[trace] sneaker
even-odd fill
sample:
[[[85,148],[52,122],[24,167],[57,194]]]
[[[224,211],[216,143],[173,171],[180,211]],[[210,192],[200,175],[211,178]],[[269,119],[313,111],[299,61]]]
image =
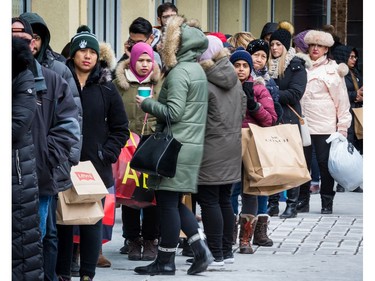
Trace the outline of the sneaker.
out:
[[[313,194],[318,194],[320,190],[320,189],[319,185],[311,185],[310,188],[310,193]]]
[[[80,279],[80,281],[91,281],[94,279],[92,279],[88,276],[82,276]]]
[[[233,264],[235,260],[234,261],[234,257],[233,253],[231,253],[227,255],[224,255],[224,264]]]

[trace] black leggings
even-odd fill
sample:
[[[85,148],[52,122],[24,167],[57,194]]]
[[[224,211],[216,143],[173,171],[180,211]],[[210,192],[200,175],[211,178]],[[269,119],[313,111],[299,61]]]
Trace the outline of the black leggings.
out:
[[[199,226],[194,214],[190,210],[187,206],[182,203],[182,193],[178,192],[159,190],[155,192],[157,203],[157,208],[159,212],[160,224],[160,232],[161,240],[159,244],[161,247],[168,248],[176,248],[179,241],[180,234],[180,230],[182,230],[188,238],[198,233]]]

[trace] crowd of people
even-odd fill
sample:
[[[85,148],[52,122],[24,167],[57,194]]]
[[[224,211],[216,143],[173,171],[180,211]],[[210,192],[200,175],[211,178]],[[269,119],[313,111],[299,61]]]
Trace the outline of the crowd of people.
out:
[[[239,254],[253,254],[252,245],[271,247],[273,242],[266,232],[271,217],[279,215],[280,193],[264,197],[244,193],[241,148],[241,130],[250,123],[265,127],[281,124],[299,124],[297,113],[307,118],[312,144],[303,148],[307,165],[313,180],[286,190],[286,208],[280,215],[281,219],[295,218],[300,212],[310,212],[310,195],[320,193],[322,214],[333,214],[335,182],[328,169],[330,144],[325,141],[333,132],[340,132],[363,154],[362,140],[355,135],[352,108],[363,107],[363,84],[361,71],[358,67],[359,54],[357,48],[339,43],[336,35],[323,28],[308,29],[296,34],[294,25],[287,21],[266,23],[259,38],[248,32],[239,32],[232,35],[219,32],[203,32],[198,21],[185,19],[174,4],[167,2],[157,7],[158,26],[153,27],[147,19],[140,17],[135,19],[129,27],[129,37],[124,44],[124,52],[118,62],[110,45],[99,41],[88,26],[80,26],[60,55],[50,47],[51,34],[45,21],[37,13],[24,13],[12,20],[12,280],[40,280],[63,281],[78,275],[81,281],[94,280],[96,266],[110,267],[111,263],[102,254],[103,220],[91,225],[60,225],[56,223],[57,193],[71,188],[70,169],[81,161],[91,160],[107,188],[114,187],[112,167],[131,134],[151,133],[166,130],[166,121],[170,119],[173,136],[182,143],[174,178],[148,175],[147,186],[155,191],[157,205],[137,210],[125,205],[121,206],[124,245],[119,251],[131,260],[151,261],[148,265],[135,267],[134,271],[141,275],[175,275],[175,255],[181,241],[181,230],[186,236],[186,246],[191,252],[187,274],[194,275],[211,268],[219,268],[235,261],[233,245],[239,241]],[[198,222],[196,214],[182,200],[185,194],[191,194],[201,210],[202,228]],[[138,88],[145,86],[152,88],[150,97],[138,96]],[[73,238],[76,227],[81,235],[79,245],[75,244]]]

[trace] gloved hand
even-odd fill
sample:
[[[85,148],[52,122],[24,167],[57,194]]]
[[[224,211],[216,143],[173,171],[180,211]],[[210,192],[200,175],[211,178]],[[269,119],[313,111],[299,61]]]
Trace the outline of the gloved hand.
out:
[[[250,111],[255,110],[257,106],[257,101],[256,103],[254,99],[253,82],[247,81],[243,83],[243,89],[247,97],[247,107]]]

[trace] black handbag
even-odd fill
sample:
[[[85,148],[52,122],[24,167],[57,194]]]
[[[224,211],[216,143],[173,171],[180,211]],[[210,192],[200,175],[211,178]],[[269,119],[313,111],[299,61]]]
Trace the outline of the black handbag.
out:
[[[178,155],[182,145],[179,141],[174,138],[171,129],[171,123],[168,111],[166,115],[166,124],[167,128],[166,132],[159,132],[149,135],[142,135],[136,150],[130,162],[130,167],[135,170],[152,175],[161,176],[171,178],[175,176]]]

